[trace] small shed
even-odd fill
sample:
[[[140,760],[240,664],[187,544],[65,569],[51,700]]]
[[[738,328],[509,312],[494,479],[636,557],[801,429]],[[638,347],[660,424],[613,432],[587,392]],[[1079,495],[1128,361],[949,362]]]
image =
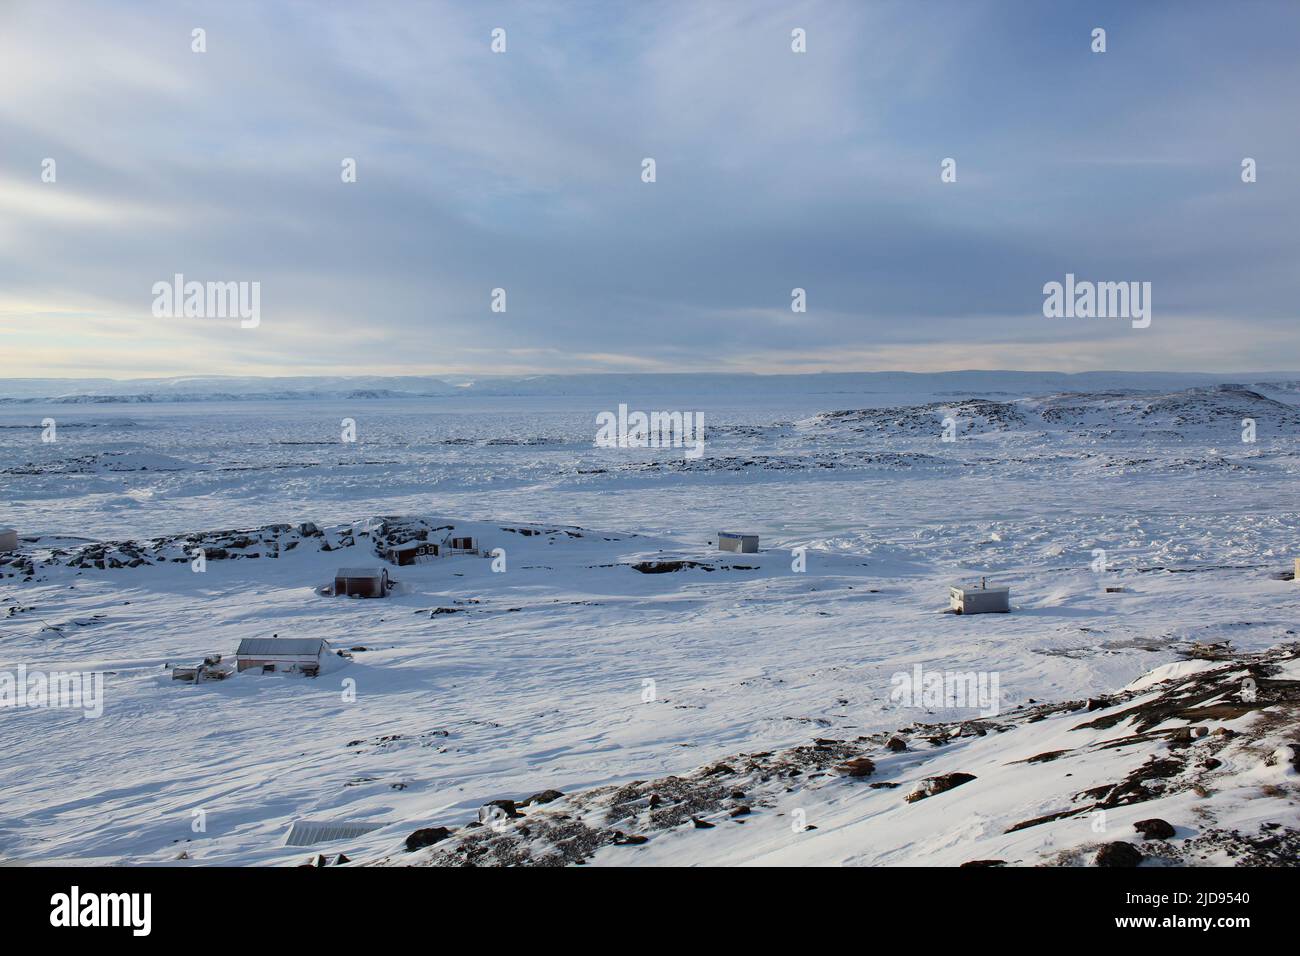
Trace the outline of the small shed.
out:
[[[385,556],[388,561],[399,566],[405,566],[413,564],[426,557],[436,557],[439,553],[439,544],[414,541],[390,546],[385,552]]]
[[[386,596],[389,585],[388,575],[386,569],[366,568],[342,568],[336,572],[334,584],[334,596],[381,598]]]
[[[319,673],[322,660],[329,654],[330,646],[326,640],[319,638],[249,638],[241,640],[236,652],[236,668],[239,673],[252,668],[261,668],[262,673],[284,672],[305,674],[313,676]]]
[[[478,552],[478,544],[475,538],[468,536],[449,536],[444,542],[445,554],[473,554]]]
[[[718,548],[723,551],[738,553],[757,553],[759,549],[759,536],[755,534],[746,534],[730,532],[718,532]]]
[[[1010,611],[1009,600],[1010,587],[988,587],[984,578],[979,583],[965,586],[950,586],[950,610],[960,614],[989,613],[1006,613]]]
[[[19,546],[18,535],[16,530],[12,528],[0,528],[0,553],[12,552],[18,550]]]

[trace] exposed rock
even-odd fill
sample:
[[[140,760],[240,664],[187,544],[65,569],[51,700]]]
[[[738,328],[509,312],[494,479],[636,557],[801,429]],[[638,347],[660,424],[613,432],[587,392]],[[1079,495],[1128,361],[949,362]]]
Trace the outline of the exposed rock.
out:
[[[690,560],[659,560],[637,562],[631,566],[636,570],[645,574],[671,573],[689,568],[711,571],[715,570],[713,566]]]
[[[1134,827],[1138,832],[1142,833],[1145,840],[1154,840],[1167,839],[1175,835],[1175,828],[1165,820],[1158,818],[1152,818],[1135,822]]]
[[[875,769],[875,763],[868,757],[858,757],[837,765],[834,770],[842,775],[857,778],[862,778],[871,775]]]
[[[961,772],[956,772],[928,778],[921,782],[920,786],[906,797],[906,802],[913,803],[940,794],[971,781],[977,779],[974,775]]]
[[[518,811],[516,801],[509,799],[491,800],[479,808],[478,815],[479,822],[485,824],[497,819],[511,819],[523,816]]]
[[[547,804],[560,798],[565,795],[560,791],[552,789],[547,789],[534,794],[522,801],[521,805],[526,806]]]
[[[1140,850],[1132,844],[1124,841],[1116,841],[1102,846],[1098,851],[1094,861],[1096,866],[1107,867],[1137,867],[1144,858]]]
[[[419,828],[406,838],[405,844],[408,852],[417,850],[437,843],[447,838],[452,832],[446,827]]]

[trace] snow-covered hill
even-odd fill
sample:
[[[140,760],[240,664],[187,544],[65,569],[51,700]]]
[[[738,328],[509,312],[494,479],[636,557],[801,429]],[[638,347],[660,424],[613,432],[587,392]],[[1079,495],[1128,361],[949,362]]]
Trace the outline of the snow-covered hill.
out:
[[[1295,866],[1300,854],[1300,645],[1247,655],[1205,649],[1189,661],[1161,666],[1123,690],[1085,700],[1029,705],[994,719],[914,725],[846,740],[820,737],[786,750],[735,754],[682,774],[564,794],[551,790],[486,805],[476,820],[444,826],[434,819],[408,834],[404,850],[379,858],[389,865],[680,865],[689,864],[828,865],[1236,865]]]
[[[812,434],[851,434],[879,436],[933,436],[942,433],[945,420],[952,420],[957,435],[1061,430],[1082,436],[1112,438],[1185,440],[1208,437],[1222,439],[1243,427],[1243,420],[1253,420],[1259,430],[1293,436],[1300,427],[1300,407],[1240,385],[1226,384],[1159,393],[1134,392],[1074,392],[1004,401],[973,399],[896,407],[825,412],[798,424]]]

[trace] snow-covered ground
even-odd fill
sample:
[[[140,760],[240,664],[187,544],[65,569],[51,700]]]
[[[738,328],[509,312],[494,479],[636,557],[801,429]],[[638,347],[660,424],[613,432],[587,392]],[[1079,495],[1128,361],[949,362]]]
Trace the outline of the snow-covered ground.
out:
[[[887,735],[909,726],[980,718],[980,709],[898,699],[896,674],[953,671],[996,678],[998,711],[1113,693],[1201,641],[1256,653],[1294,641],[1300,593],[1287,577],[1299,552],[1300,385],[1281,379],[1238,386],[1119,378],[1082,393],[1027,389],[1022,381],[927,381],[928,392],[866,381],[728,390],[698,382],[644,392],[569,388],[569,394],[411,393],[376,381],[350,392],[169,401],[51,401],[52,391],[25,385],[0,412],[0,524],[18,528],[23,547],[0,568],[0,669],[105,671],[104,716],[35,708],[0,710],[0,858],[60,862],[298,863],[316,851],[401,863],[412,830],[473,822],[483,804],[553,789],[569,794],[692,773],[738,755]],[[598,848],[592,862],[958,863],[983,857],[990,819],[1055,811],[1050,795],[1001,776],[997,793],[975,786],[922,836],[849,794],[832,792],[816,838],[758,818],[794,810],[776,801],[708,843],[675,830],[637,847]],[[322,637],[349,654],[316,679],[248,673],[196,685],[171,680],[167,665],[232,653],[242,637]],[[505,558],[452,556],[388,570],[397,584],[386,601],[322,596],[338,567],[383,565],[374,543],[418,530],[440,540],[449,525]],[[595,417],[622,402],[634,409],[704,412],[706,452],[594,448]],[[1298,827],[1296,787],[1283,769],[1258,769],[1261,799],[1233,818]],[[991,849],[1018,863],[1052,860],[1098,836],[1078,821]],[[948,585],[982,577],[1011,586],[1011,615],[946,615]],[[1044,722],[969,743],[985,750],[924,767],[872,752],[887,780],[963,771]],[[283,845],[292,821],[386,823],[368,835],[312,849]],[[718,529],[760,533],[762,554],[722,555],[714,546]],[[1121,763],[1090,762],[1088,774],[1123,778]],[[918,813],[950,795],[905,805],[901,790],[888,799]],[[202,574],[190,569],[195,546],[210,553]],[[341,442],[344,418],[355,421],[357,442]],[[1243,419],[1254,420],[1256,442],[1242,442]]]

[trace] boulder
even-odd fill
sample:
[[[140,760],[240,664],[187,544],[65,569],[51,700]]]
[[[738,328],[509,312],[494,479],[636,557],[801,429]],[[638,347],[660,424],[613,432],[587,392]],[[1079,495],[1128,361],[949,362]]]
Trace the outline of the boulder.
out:
[[[447,827],[430,827],[416,830],[406,838],[405,845],[408,852],[414,851],[437,843],[449,837],[451,832]]]
[[[478,822],[486,824],[495,819],[504,818],[509,819],[523,816],[518,811],[516,801],[509,799],[499,799],[488,802],[479,808],[478,815]]]
[[[1138,832],[1142,833],[1145,840],[1152,840],[1167,839],[1175,835],[1175,828],[1165,820],[1157,818],[1152,818],[1135,822],[1134,827]]]
[[[906,797],[906,802],[913,803],[940,794],[971,781],[977,779],[974,775],[961,772],[955,772],[925,779],[921,782],[920,786]]]
[[[875,763],[868,757],[857,757],[838,765],[834,768],[840,775],[858,778],[863,778],[871,775],[875,769]]]
[[[1122,841],[1116,841],[1102,846],[1098,851],[1094,861],[1096,866],[1105,867],[1135,867],[1143,860],[1144,856],[1138,848],[1130,843]]]
[[[526,806],[533,805],[540,805],[552,802],[564,796],[563,792],[553,789],[546,789],[528,797],[520,804]]]

